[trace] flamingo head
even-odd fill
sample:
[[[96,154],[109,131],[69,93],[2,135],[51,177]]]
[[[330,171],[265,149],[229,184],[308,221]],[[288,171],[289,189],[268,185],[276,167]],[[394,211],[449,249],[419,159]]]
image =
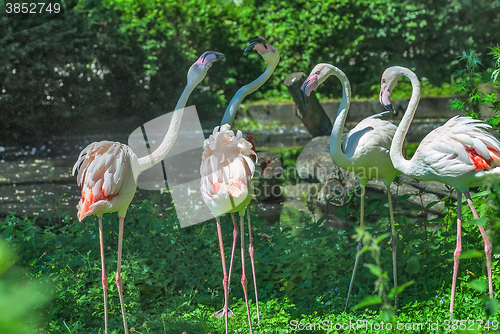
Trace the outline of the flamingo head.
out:
[[[325,64],[322,63],[315,66],[301,87],[302,94],[304,102],[307,106],[308,102],[308,98],[311,92],[324,82],[330,74],[331,68],[327,66],[324,66],[328,64]]]
[[[224,59],[225,58],[223,54],[218,52],[212,51],[205,51],[199,58],[191,67],[188,72],[188,80],[197,84],[201,82],[207,74],[208,70],[212,65],[215,61]]]
[[[382,105],[389,111],[396,113],[396,112],[392,106],[391,101],[391,92],[397,83],[398,79],[399,79],[399,75],[395,74],[393,70],[394,66],[384,71],[381,81],[381,87],[379,100]]]
[[[269,65],[275,67],[278,63],[280,58],[279,53],[273,46],[269,44],[266,39],[261,36],[256,36],[249,39],[246,43],[250,43],[245,49],[244,51],[248,51],[253,50],[257,51],[257,53],[261,55],[264,60]]]

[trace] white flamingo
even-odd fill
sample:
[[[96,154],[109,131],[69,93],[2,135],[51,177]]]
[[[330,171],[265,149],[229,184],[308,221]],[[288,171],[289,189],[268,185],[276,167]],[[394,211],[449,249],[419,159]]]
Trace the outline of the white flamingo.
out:
[[[212,135],[204,142],[204,150],[200,171],[202,179],[201,184],[201,191],[205,202],[216,218],[224,276],[223,281],[225,300],[224,307],[213,315],[219,318],[225,316],[226,332],[228,334],[228,316],[233,315],[228,306],[228,295],[235,248],[238,232],[238,227],[236,222],[235,213],[240,213],[242,273],[241,283],[244,291],[250,330],[252,334],[252,327],[247,294],[247,283],[245,271],[244,246],[244,217],[246,208],[247,214],[250,244],[249,249],[253,274],[258,320],[260,320],[254,262],[254,249],[252,240],[250,216],[248,206],[252,198],[253,188],[251,182],[255,168],[253,156],[256,160],[253,144],[245,139],[243,133],[239,131],[235,135],[231,128],[239,105],[244,98],[264,84],[272,74],[279,61],[279,53],[262,36],[257,36],[248,40],[247,43],[251,43],[244,51],[256,50],[268,64],[264,73],[251,83],[239,89],[230,102],[219,127],[215,128]],[[233,224],[233,241],[229,274],[227,275],[220,223],[220,216],[225,213],[231,213]]]
[[[469,187],[475,187],[500,182],[500,142],[492,135],[486,131],[490,126],[480,121],[467,117],[456,116],[447,121],[444,125],[430,132],[421,142],[411,160],[406,160],[402,154],[402,145],[405,137],[415,113],[420,97],[420,84],[416,75],[407,68],[395,66],[386,69],[382,76],[381,83],[380,102],[389,110],[393,110],[390,100],[392,90],[395,86],[399,77],[404,76],[410,79],[413,88],[411,98],[406,111],[396,131],[390,150],[390,156],[395,168],[408,176],[425,181],[437,181],[454,186],[457,190],[457,242],[454,254],[454,265],[450,309],[450,313],[453,313],[456,282],[460,255],[462,250],[461,241],[461,204],[462,194],[465,196],[475,218],[479,219],[469,193]],[[489,295],[493,299],[491,258],[492,246],[482,225],[477,225],[484,240],[488,275]]]
[[[105,324],[105,333],[108,334],[107,297],[107,290],[108,282],[105,270],[103,237],[102,232],[102,215],[106,213],[117,212],[119,217],[119,237],[116,282],[120,300],[125,333],[128,333],[123,297],[123,283],[121,277],[121,264],[124,218],[136,191],[138,174],[150,168],[162,160],[171,149],[176,138],[184,108],[188,98],[192,91],[204,78],[213,62],[224,57],[222,53],[207,51],[190,67],[187,78],[187,84],[178,102],[167,133],[159,147],[148,156],[140,158],[126,145],[118,142],[104,141],[91,143],[80,154],[73,168],[73,176],[78,171],[77,182],[81,189],[81,202],[77,205],[79,222],[89,215],[97,215],[99,222],[100,249],[102,268],[102,281],[104,300]]]
[[[341,81],[343,92],[341,101],[331,134],[330,151],[332,158],[337,165],[346,170],[354,171],[358,178],[361,188],[360,226],[364,229],[364,202],[365,188],[368,181],[375,178],[380,178],[387,187],[392,236],[391,240],[393,264],[394,286],[397,287],[397,271],[396,260],[397,238],[394,222],[393,209],[390,186],[395,177],[400,174],[393,166],[389,156],[389,149],[396,129],[395,125],[380,118],[382,114],[377,114],[366,118],[357,124],[347,135],[343,141],[341,137],[349,108],[351,91],[348,78],[339,68],[329,64],[322,63],[315,66],[301,88],[303,92],[307,96],[330,76],[334,75]],[[359,253],[362,247],[361,239],[357,248],[357,253],[344,311],[347,309],[359,259]],[[397,296],[395,296],[395,306],[397,309]]]

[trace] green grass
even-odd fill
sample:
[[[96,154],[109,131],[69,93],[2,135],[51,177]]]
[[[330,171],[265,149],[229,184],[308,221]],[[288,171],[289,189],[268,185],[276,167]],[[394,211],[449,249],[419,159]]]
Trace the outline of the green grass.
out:
[[[455,204],[446,199],[446,217],[429,222],[412,220],[396,212],[398,234],[398,285],[409,284],[399,295],[400,310],[396,316],[391,312],[392,262],[388,236],[389,226],[388,217],[387,200],[374,197],[367,200],[367,226],[365,236],[366,253],[362,255],[348,313],[343,310],[356,250],[356,243],[348,231],[333,231],[315,221],[300,222],[306,226],[298,232],[291,227],[270,226],[253,214],[255,253],[260,305],[261,321],[257,323],[250,263],[247,255],[246,265],[254,333],[310,333],[292,329],[316,323],[315,333],[332,333],[336,331],[318,330],[319,323],[325,326],[366,320],[377,323],[390,321],[395,328],[398,323],[439,323],[438,333],[455,332],[446,330],[448,314],[455,243]],[[165,210],[150,199],[132,204],[125,221],[124,244],[122,268],[128,324],[140,333],[223,333],[224,321],[210,316],[223,305],[222,275],[215,222],[211,221],[181,230],[172,208]],[[23,270],[10,271],[11,285],[23,279],[40,287],[38,308],[26,303],[28,333],[103,333],[103,307],[97,221],[92,217],[79,224],[69,213],[62,213],[64,218],[60,224],[41,227],[45,221],[9,216],[0,225],[0,230],[10,251],[18,255],[14,266]],[[497,301],[490,302],[487,297],[484,256],[461,259],[454,319],[459,320],[498,320]],[[104,220],[107,271],[109,280],[108,297],[110,333],[123,333],[118,295],[115,284],[118,221],[115,215],[105,215]],[[230,318],[231,333],[248,333],[246,311],[240,281],[241,273],[240,256],[237,250],[229,305],[237,316]],[[491,227],[488,231],[494,245],[493,254],[500,254],[497,235],[500,228],[497,210],[491,208],[499,201],[495,190],[488,198],[474,199],[480,214]],[[482,239],[468,209],[464,205],[463,250],[483,252]],[[338,213],[353,226],[357,226],[356,212],[360,201],[356,198]],[[232,224],[226,216],[222,224],[227,257],[230,253]],[[500,291],[500,260],[497,256],[493,261],[494,292]],[[353,310],[354,306],[368,296],[379,303]],[[37,314],[43,318],[39,323],[33,316]],[[18,307],[29,301],[20,299]],[[39,300],[52,301],[44,306]],[[419,332],[413,328],[406,333]]]

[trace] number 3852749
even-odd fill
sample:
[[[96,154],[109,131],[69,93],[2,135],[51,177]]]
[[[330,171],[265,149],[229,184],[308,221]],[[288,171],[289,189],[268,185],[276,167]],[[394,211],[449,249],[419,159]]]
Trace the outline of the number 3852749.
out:
[[[7,14],[12,14],[27,13],[31,14],[44,13],[59,13],[61,10],[61,5],[58,3],[52,3],[54,4],[48,3],[5,3],[6,11]]]

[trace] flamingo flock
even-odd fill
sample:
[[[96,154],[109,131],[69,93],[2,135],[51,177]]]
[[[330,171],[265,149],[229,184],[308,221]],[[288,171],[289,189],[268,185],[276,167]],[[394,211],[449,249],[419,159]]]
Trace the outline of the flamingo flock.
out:
[[[451,293],[450,314],[453,313],[459,258],[462,251],[461,240],[461,200],[464,195],[475,218],[478,216],[469,193],[470,188],[500,182],[500,141],[487,131],[491,127],[483,122],[466,117],[454,117],[425,137],[410,160],[406,159],[404,140],[416,111],[420,97],[420,85],[417,76],[407,68],[396,66],[388,68],[382,75],[380,90],[380,102],[388,111],[365,118],[360,122],[342,139],[343,131],[350,105],[351,89],[347,76],[338,68],[330,64],[322,63],[315,66],[301,87],[306,102],[310,94],[332,75],[339,79],[342,85],[342,97],[330,137],[330,156],[339,167],[356,173],[361,187],[360,227],[365,228],[364,205],[365,188],[369,180],[380,178],[387,188],[391,228],[391,241],[394,287],[397,288],[397,263],[396,256],[398,236],[396,231],[390,186],[397,175],[404,174],[419,180],[441,182],[457,188],[457,235]],[[252,133],[231,130],[239,106],[245,97],[260,88],[272,75],[280,60],[279,52],[261,35],[248,40],[245,51],[255,50],[267,64],[266,69],[257,79],[239,89],[230,102],[220,123],[203,143],[203,153],[200,159],[200,188],[203,199],[215,218],[219,243],[223,275],[224,305],[214,316],[225,319],[225,334],[229,333],[228,318],[234,314],[229,308],[229,293],[238,233],[242,233],[240,241],[242,272],[241,282],[246,304],[249,332],[253,333],[245,267],[245,215],[247,216],[249,243],[248,251],[251,263],[258,322],[260,317],[249,205],[253,194],[253,179],[257,157]],[[73,172],[81,189],[81,199],[77,206],[79,222],[91,215],[98,216],[102,275],[101,280],[103,289],[105,333],[108,333],[107,287],[108,283],[104,261],[105,257],[102,230],[102,215],[117,211],[119,219],[119,233],[116,283],[120,301],[124,330],[128,334],[121,268],[124,218],[136,191],[138,175],[161,161],[171,149],[176,139],[184,108],[191,93],[204,79],[213,63],[224,58],[222,53],[207,50],[188,70],[186,86],[176,106],[168,131],[159,147],[148,156],[139,157],[127,146],[118,142],[103,141],[90,144],[80,154],[73,168]],[[394,111],[391,104],[391,93],[401,75],[409,78],[413,88],[411,99],[399,126],[383,119],[386,113]],[[227,271],[220,216],[230,213],[233,223],[233,233],[229,272]],[[483,226],[477,225],[483,238],[486,257],[489,294],[493,299],[491,258],[492,245]],[[344,310],[347,311],[362,247],[361,240],[357,247],[357,252]],[[238,227],[236,213],[241,219]],[[397,294],[394,309],[398,308]]]

